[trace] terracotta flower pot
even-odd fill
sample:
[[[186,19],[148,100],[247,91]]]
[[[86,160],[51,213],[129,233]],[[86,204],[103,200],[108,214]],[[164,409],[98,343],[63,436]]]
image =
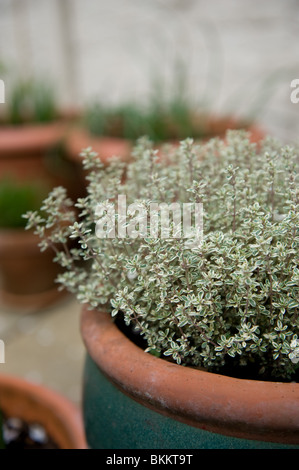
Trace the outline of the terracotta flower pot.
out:
[[[87,130],[81,127],[73,127],[68,133],[66,141],[66,149],[68,157],[76,166],[77,177],[82,187],[86,185],[86,172],[83,171],[82,164],[82,158],[80,154],[84,148],[90,147],[99,154],[103,163],[107,165],[113,156],[120,157],[123,161],[129,161],[131,151],[135,143],[125,138],[117,137],[111,137],[107,136],[99,137],[91,135]],[[238,129],[245,128],[251,133],[251,141],[258,143],[264,138],[265,134],[263,130],[258,125],[249,125],[244,123],[233,117],[221,117],[211,116],[207,119],[199,118],[197,124],[199,128],[203,129],[207,138],[218,136],[222,138],[225,136],[225,132],[229,129]],[[176,146],[180,144],[177,140],[170,140],[169,143]],[[159,149],[160,143],[157,147]]]
[[[85,369],[83,402],[86,437],[90,448],[144,448],[148,449],[161,448],[193,449],[210,448],[299,448],[299,384],[256,381],[232,378],[174,364],[146,353],[127,338],[115,325],[109,315],[94,311],[90,311],[85,308],[82,313],[81,333],[88,352]]]
[[[78,127],[70,131],[67,140],[67,150],[69,155],[72,160],[81,164],[83,158],[79,156],[82,150],[88,147],[92,147],[93,150],[98,153],[104,163],[108,164],[110,159],[114,156],[117,156],[125,160],[129,157],[132,146],[131,142],[123,138],[111,137],[107,136],[103,137],[97,137],[90,134],[83,128]]]
[[[223,139],[228,129],[236,130],[243,129],[247,130],[250,134],[250,138],[251,142],[259,143],[265,136],[265,131],[258,125],[254,123],[248,123],[232,116],[227,116],[221,117],[212,115],[206,121],[203,128],[204,128],[208,139],[218,136]]]
[[[66,151],[69,159],[75,167],[77,182],[78,180],[78,197],[85,195],[86,181],[87,172],[84,171],[82,164],[83,159],[80,155],[83,150],[89,147],[92,147],[93,151],[97,152],[104,164],[108,165],[112,158],[116,156],[124,161],[128,161],[133,146],[130,141],[122,138],[110,137],[96,137],[92,135],[86,130],[80,127],[76,127],[69,131],[66,141]]]
[[[81,414],[77,407],[63,396],[43,386],[34,384],[18,377],[0,374],[0,408],[7,417],[17,417],[30,423],[35,422],[43,426],[52,440],[57,444],[60,449],[87,449]]]
[[[0,178],[4,177],[8,175],[21,181],[38,179],[47,180],[51,183],[56,180],[51,168],[49,168],[45,162],[46,153],[60,143],[64,136],[67,128],[67,122],[63,120],[45,124],[38,124],[0,127]]]
[[[22,229],[4,230],[0,230],[0,301],[5,307],[27,311],[35,311],[47,307],[66,295],[65,292],[58,291],[57,285],[54,280],[60,271],[60,267],[53,261],[53,254],[50,249],[42,252],[38,246],[39,240],[38,236],[34,235],[32,231],[26,231]]]

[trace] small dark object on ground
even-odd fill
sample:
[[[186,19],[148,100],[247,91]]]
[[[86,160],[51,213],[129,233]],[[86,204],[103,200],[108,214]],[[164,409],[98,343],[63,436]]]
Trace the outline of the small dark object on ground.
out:
[[[4,418],[3,423],[3,430],[2,428],[4,445],[6,449],[56,449],[59,447],[51,439],[44,428],[39,423],[27,423],[19,418],[15,417]]]

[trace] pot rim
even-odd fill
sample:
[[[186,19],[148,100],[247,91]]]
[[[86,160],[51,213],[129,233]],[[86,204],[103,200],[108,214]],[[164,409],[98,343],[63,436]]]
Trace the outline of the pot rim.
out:
[[[120,158],[125,161],[128,161],[132,148],[132,143],[130,140],[123,137],[116,137],[107,135],[99,136],[92,135],[88,130],[81,126],[76,126],[68,133],[68,137],[66,140],[66,146],[69,158],[73,161],[82,165],[83,158],[80,153],[85,149],[89,147],[100,156],[103,163],[108,164],[110,160],[114,157]]]
[[[204,430],[239,438],[287,444],[299,444],[299,383],[267,382],[234,378],[175,364],[146,353],[127,338],[115,325],[110,315],[84,306],[81,315],[81,334],[88,353],[105,376],[124,393],[141,404],[169,417]]]
[[[9,228],[11,227],[0,227],[0,255],[7,255],[11,250],[15,253],[19,250],[27,250],[31,251],[36,252],[40,251],[38,244],[40,240],[33,230],[26,230],[25,227]]]
[[[83,125],[78,124],[69,130],[66,140],[66,146],[68,155],[71,160],[82,165],[82,160],[81,151],[89,147],[99,155],[104,164],[108,164],[112,157],[116,156],[126,162],[130,161],[132,148],[134,145],[134,141],[125,137],[120,136],[100,135],[94,135]],[[218,116],[210,115],[207,121],[208,128],[220,126],[226,123],[226,130],[230,129],[245,129],[249,132],[252,142],[258,143],[263,140],[266,134],[262,126],[257,123],[244,123],[244,127],[238,127],[243,122],[234,116]],[[157,145],[157,147],[167,143],[175,145],[179,144],[180,139],[170,139]],[[208,134],[207,139],[211,138],[214,136],[224,137],[225,132],[217,132],[211,130],[211,134]]]
[[[46,149],[50,146],[52,146],[59,142],[64,138],[68,125],[62,118],[54,121],[43,123],[35,123],[12,126],[3,126],[0,130],[0,149],[3,154],[1,158],[17,158],[19,154],[23,154],[27,152],[36,152]]]

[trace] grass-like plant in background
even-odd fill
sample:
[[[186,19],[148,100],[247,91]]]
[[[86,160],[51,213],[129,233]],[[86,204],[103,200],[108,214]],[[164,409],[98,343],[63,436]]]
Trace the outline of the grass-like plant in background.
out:
[[[195,126],[194,117],[188,106],[179,101],[167,105],[155,103],[148,107],[131,103],[112,108],[96,103],[89,108],[86,113],[85,120],[86,125],[91,134],[97,136],[110,136],[124,138],[135,141],[142,135],[147,135],[152,141],[159,142],[174,139],[182,139],[189,135],[196,137],[203,137],[203,131]]]
[[[158,76],[153,78],[149,95],[146,100],[137,101],[131,100],[119,105],[104,104],[97,100],[87,106],[83,116],[83,124],[93,136],[109,136],[123,138],[135,141],[141,136],[145,135],[154,142],[163,142],[169,140],[181,140],[188,137],[199,138],[207,137],[207,121],[210,110],[207,110],[207,103],[202,102],[196,103],[190,97],[187,68],[183,61],[177,60],[175,64],[172,76],[172,84],[164,83],[162,77]]]
[[[0,180],[0,229],[16,229],[25,227],[26,221],[23,216],[24,213],[31,210],[37,210],[40,206],[47,193],[47,188],[37,181],[31,182],[18,182],[8,178]]]
[[[35,228],[42,239],[41,249],[56,246],[56,261],[64,267],[65,273],[58,277],[59,283],[77,296],[78,300],[99,311],[108,310],[116,318],[120,317],[146,340],[148,351],[186,366],[203,367],[208,371],[265,379],[291,380],[295,378],[299,362],[293,359],[298,349],[299,325],[299,279],[298,234],[299,218],[298,157],[295,149],[266,138],[259,151],[244,132],[228,132],[225,142],[218,139],[210,140],[206,145],[195,146],[190,139],[183,141],[179,149],[170,151],[161,160],[147,139],[140,140],[127,167],[118,160],[105,168],[90,150],[85,151],[85,166],[90,172],[87,198],[77,200],[76,209],[80,211],[78,220],[73,206],[62,187],[54,190],[44,202],[42,209],[48,216],[33,212],[27,213],[28,228]],[[183,238],[133,237],[97,238],[94,228],[99,203],[106,204],[107,209],[116,201],[119,194],[126,195],[128,205],[132,202],[138,203],[141,210],[148,214],[150,202],[170,204],[175,201],[202,203],[204,212],[204,242],[188,249]],[[78,239],[79,249],[57,249],[65,244],[69,237]],[[138,211],[128,219],[138,227]],[[53,230],[50,237],[45,228]],[[125,171],[126,179],[121,183]]]
[[[7,97],[5,109],[5,113],[2,119],[6,124],[15,125],[19,125],[29,123],[45,123],[54,121],[57,118],[58,112],[57,104],[54,90],[52,86],[45,81],[34,79],[23,79],[13,83],[9,89],[7,86]]]

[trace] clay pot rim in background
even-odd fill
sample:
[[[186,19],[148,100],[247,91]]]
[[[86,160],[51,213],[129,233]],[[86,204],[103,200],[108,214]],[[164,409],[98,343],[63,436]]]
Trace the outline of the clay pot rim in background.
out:
[[[15,126],[1,126],[0,129],[0,158],[4,158],[12,157],[31,152],[35,153],[53,146],[64,138],[68,125],[66,121],[62,119],[61,120],[45,123],[30,124]]]
[[[108,164],[112,157],[118,157],[125,161],[129,161],[131,152],[135,142],[123,137],[115,137],[106,135],[100,136],[93,135],[85,128],[81,125],[76,125],[69,130],[65,143],[68,156],[73,162],[81,164],[82,160],[80,153],[85,149],[89,147],[98,154],[104,164]],[[242,127],[242,122],[236,118],[229,116],[219,117],[211,115],[206,123],[207,137],[202,139],[205,141],[211,138],[216,137],[224,138],[227,129],[233,129],[237,130],[244,129],[250,133],[252,142],[259,143],[265,136],[264,130],[257,124],[246,124]],[[178,145],[179,140],[173,140],[157,143],[158,148],[167,143]]]
[[[32,251],[35,253],[40,251],[39,245],[40,240],[39,235],[35,234],[33,230],[26,230],[25,227],[18,227],[14,228],[6,227],[0,227],[0,255],[9,255],[8,251],[13,249],[14,253],[26,250],[27,253]]]
[[[83,421],[80,410],[70,401],[62,395],[44,386],[30,382],[20,377],[4,374],[0,374],[0,408],[9,416],[15,416],[31,422],[37,422],[45,427],[51,438],[63,449],[87,449]]]
[[[299,444],[299,383],[266,382],[233,378],[178,365],[146,353],[130,341],[115,325],[110,315],[83,307],[81,319],[81,334],[89,355],[107,378],[124,393],[143,405],[155,410],[162,414],[198,428],[234,437],[287,444]]]
[[[115,156],[120,158],[126,162],[129,157],[133,146],[132,142],[127,139],[119,137],[101,136],[95,136],[91,134],[85,129],[79,126],[77,126],[68,132],[68,136],[66,139],[66,146],[67,154],[72,161],[81,165],[83,160],[80,154],[83,150],[89,147],[100,156],[103,163],[108,164],[112,157]]]

